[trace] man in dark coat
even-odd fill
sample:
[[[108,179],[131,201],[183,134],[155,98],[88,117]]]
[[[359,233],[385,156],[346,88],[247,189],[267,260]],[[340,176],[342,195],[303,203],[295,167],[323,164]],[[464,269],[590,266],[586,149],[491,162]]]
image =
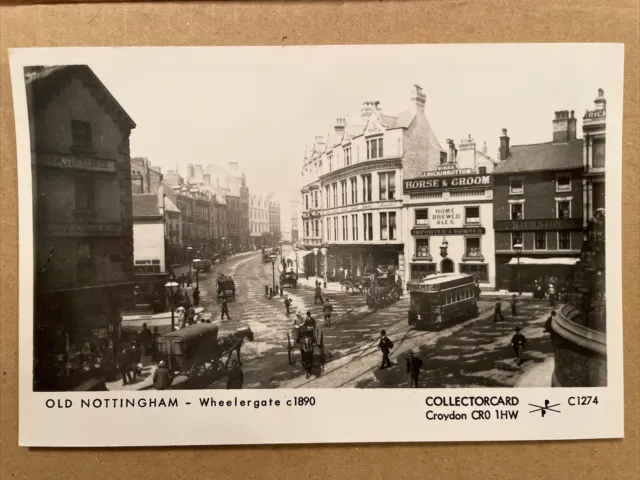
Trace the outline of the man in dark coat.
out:
[[[409,349],[408,356],[406,360],[407,374],[409,375],[409,379],[410,387],[414,388],[418,388],[419,376],[421,368],[423,364],[422,360],[414,356],[413,351]]]
[[[513,294],[511,300],[510,299],[511,313],[512,317],[516,317],[517,315],[517,301],[516,296],[517,295]]]
[[[148,327],[146,323],[143,323],[142,329],[138,335],[138,341],[144,351],[141,355],[147,356],[151,356],[153,337],[152,339],[152,334]]]
[[[325,325],[327,327],[331,327],[331,315],[333,310],[333,306],[331,303],[329,298],[327,298],[325,303],[324,304],[323,308]]]
[[[551,334],[552,332],[552,323],[556,316],[556,311],[554,310],[552,311],[551,311],[550,315],[545,322],[544,332]]]
[[[518,365],[521,365],[523,361],[522,357],[526,340],[525,336],[521,332],[520,327],[516,327],[515,331],[516,331],[512,338],[511,343],[514,349]]]
[[[194,305],[197,306],[199,305],[200,297],[200,292],[198,287],[197,287],[192,291],[193,301]]]
[[[289,316],[290,314],[290,308],[291,302],[287,295],[285,295],[284,304],[286,311],[286,315]]]
[[[172,375],[164,361],[160,361],[156,370],[153,376],[153,385],[156,390],[167,390],[171,388],[172,379]]]
[[[122,377],[122,384],[126,385],[132,381],[131,374],[131,355],[128,348],[124,347],[122,350],[119,361],[119,367]]]
[[[242,389],[244,377],[243,372],[237,361],[233,359],[232,363],[232,367],[229,373],[227,380],[227,389]]]
[[[223,298],[221,306],[221,320],[224,319],[224,315],[226,314],[228,320],[229,319],[230,321],[228,306],[226,298]]]
[[[316,305],[318,300],[319,300],[322,305],[324,302],[322,296],[322,292],[320,282],[316,282],[315,290],[314,305]]]
[[[500,299],[498,298],[495,303],[494,308],[494,322],[496,322],[499,320],[504,320],[504,318],[501,312],[501,307],[502,305]]]
[[[382,353],[382,363],[380,367],[382,369],[392,366],[389,356],[390,351],[393,347],[393,343],[386,335],[386,331],[382,329],[379,343],[379,347]]]
[[[310,311],[307,311],[307,315],[305,319],[304,320],[304,326],[307,327],[311,327],[316,328],[316,321],[312,316]]]

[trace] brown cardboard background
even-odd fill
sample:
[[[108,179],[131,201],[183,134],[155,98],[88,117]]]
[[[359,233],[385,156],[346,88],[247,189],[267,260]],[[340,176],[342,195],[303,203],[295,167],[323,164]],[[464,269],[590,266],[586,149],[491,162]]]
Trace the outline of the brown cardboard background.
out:
[[[141,479],[182,478],[302,479],[313,478],[459,478],[463,479],[526,478],[640,479],[639,406],[640,377],[638,336],[640,235],[637,208],[639,204],[639,94],[638,1],[629,0],[582,0],[558,2],[551,0],[433,0],[422,2],[392,2],[190,3],[53,5],[0,7],[1,86],[0,197],[2,203],[0,261],[1,344],[0,478],[41,480],[130,478]],[[12,47],[47,46],[210,45],[507,42],[621,42],[625,43],[625,74],[623,199],[625,410],[625,440],[530,443],[283,446],[161,449],[50,450],[18,448],[17,332],[17,199],[14,120],[6,49]],[[371,418],[375,422],[394,422],[393,418]]]

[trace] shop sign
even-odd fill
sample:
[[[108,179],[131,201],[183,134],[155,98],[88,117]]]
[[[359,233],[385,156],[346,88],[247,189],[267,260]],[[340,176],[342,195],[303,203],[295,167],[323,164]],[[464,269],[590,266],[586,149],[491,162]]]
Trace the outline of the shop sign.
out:
[[[582,219],[578,218],[571,219],[550,219],[514,220],[494,221],[494,229],[500,231],[524,231],[547,230],[576,230],[582,228]]]
[[[413,236],[435,236],[458,235],[483,235],[486,231],[484,227],[470,227],[466,228],[415,228],[410,231]]]
[[[437,291],[438,289],[438,285],[432,284],[411,284],[411,282],[408,286],[408,291],[411,292],[422,292]]]
[[[105,159],[54,154],[38,154],[37,159],[37,165],[45,167],[63,168],[79,170],[107,172],[116,172],[116,164],[115,160]]]
[[[589,110],[591,111],[587,111],[584,117],[584,119],[591,119],[589,120],[601,118],[606,118],[606,110]]]
[[[449,207],[433,207],[429,209],[430,221],[429,225],[438,227],[453,226],[461,226],[463,221],[463,216],[459,207],[447,206]]]
[[[458,176],[443,176],[439,178],[409,179],[404,181],[404,193],[415,193],[423,191],[442,189],[451,189],[475,187],[488,187],[492,183],[490,175],[462,175]]]
[[[474,171],[470,168],[457,168],[456,163],[446,163],[437,167],[436,171],[423,172],[422,176],[446,176],[465,175],[470,175]]]
[[[50,224],[47,232],[49,236],[60,237],[74,237],[97,236],[120,236],[122,233],[122,225],[119,223],[87,223],[59,224]]]

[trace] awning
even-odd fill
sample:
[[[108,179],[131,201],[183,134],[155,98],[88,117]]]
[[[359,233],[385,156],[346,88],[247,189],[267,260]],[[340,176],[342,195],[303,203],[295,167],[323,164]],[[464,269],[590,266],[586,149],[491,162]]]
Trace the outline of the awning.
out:
[[[541,258],[521,257],[518,262],[517,256],[516,258],[511,258],[507,265],[518,265],[518,263],[521,265],[560,265],[573,266],[577,264],[580,258],[561,257],[553,258]]]
[[[302,250],[298,251],[297,256],[298,260],[300,260],[313,252],[309,250]],[[296,253],[291,253],[284,258],[289,259],[295,262],[296,258]]]

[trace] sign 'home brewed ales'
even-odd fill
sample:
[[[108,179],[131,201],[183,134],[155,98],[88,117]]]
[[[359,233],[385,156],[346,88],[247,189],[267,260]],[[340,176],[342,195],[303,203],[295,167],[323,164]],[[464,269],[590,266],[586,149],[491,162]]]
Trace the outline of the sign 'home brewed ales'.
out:
[[[423,178],[409,179],[405,180],[403,185],[405,193],[417,193],[423,191],[427,191],[441,189],[450,189],[488,187],[492,183],[490,175],[468,175],[442,176],[434,178],[427,177]]]

